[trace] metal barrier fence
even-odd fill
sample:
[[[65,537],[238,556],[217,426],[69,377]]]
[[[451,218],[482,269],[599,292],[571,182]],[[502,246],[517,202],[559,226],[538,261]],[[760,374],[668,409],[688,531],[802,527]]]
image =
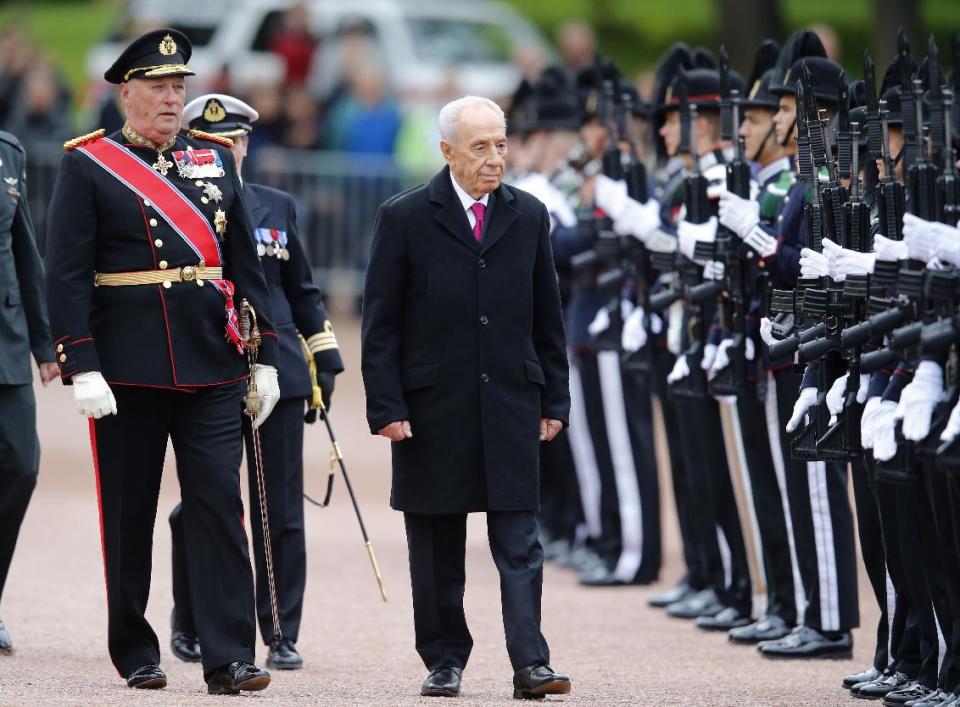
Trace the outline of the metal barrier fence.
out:
[[[292,194],[296,202],[300,236],[314,270],[316,281],[326,292],[355,297],[361,292],[372,228],[378,205],[395,193],[426,180],[430,175],[410,173],[402,169],[389,156],[363,155],[262,147],[244,162],[244,176],[251,181],[271,186]],[[44,252],[48,208],[63,150],[59,143],[39,143],[28,146],[28,189],[31,208],[37,230],[40,249]]]

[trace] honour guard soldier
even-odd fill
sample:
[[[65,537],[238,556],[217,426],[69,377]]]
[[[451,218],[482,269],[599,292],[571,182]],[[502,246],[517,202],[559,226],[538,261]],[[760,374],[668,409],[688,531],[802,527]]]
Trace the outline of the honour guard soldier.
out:
[[[0,351],[0,596],[6,581],[20,526],[36,483],[40,451],[35,422],[36,410],[29,359],[32,354],[39,367],[42,382],[45,386],[59,374],[54,358],[43,281],[43,266],[36,246],[34,230],[27,199],[24,149],[13,135],[0,131],[0,173],[4,193],[0,197],[0,331],[4,345]],[[9,654],[13,648],[9,633],[0,621],[0,655]]]
[[[312,397],[311,377],[298,340],[301,333],[315,361],[317,382],[322,392],[324,405],[329,409],[336,374],[344,370],[339,349],[318,288],[313,282],[309,263],[299,239],[295,207],[292,196],[272,188],[243,181],[243,192],[253,220],[254,234],[271,297],[280,347],[280,401],[266,424],[260,430],[262,455],[282,640],[274,637],[263,543],[253,440],[248,419],[243,429],[247,450],[257,583],[257,613],[262,635],[270,649],[266,667],[278,669],[300,669],[303,662],[295,647],[300,624],[306,573],[303,501],[303,444],[304,402]],[[184,109],[183,120],[191,127],[233,139],[232,153],[240,173],[253,123],[259,113],[241,100],[227,95],[212,94],[192,99]],[[177,656],[190,662],[200,659],[189,589],[181,506],[169,516],[174,540],[173,562],[175,611],[171,647]]]
[[[253,229],[227,139],[198,132],[180,133],[191,46],[184,34],[163,28],[135,39],[104,76],[119,86],[127,123],[109,137],[101,131],[68,142],[51,203],[47,262],[52,334],[64,384],[72,385],[78,411],[89,419],[98,493],[108,607],[108,642],[112,662],[131,688],[165,687],[157,637],[144,615],[150,588],[152,539],[167,438],[174,444],[181,491],[187,564],[192,577],[191,594],[208,690],[213,695],[266,688],[271,676],[253,665],[255,639],[254,592],[240,497],[241,423],[237,414],[250,375],[250,393],[262,396],[253,427],[261,425],[279,398],[276,367],[278,349],[269,294],[253,241]],[[259,334],[237,317],[247,304],[256,311]],[[261,338],[255,364],[251,348]]]

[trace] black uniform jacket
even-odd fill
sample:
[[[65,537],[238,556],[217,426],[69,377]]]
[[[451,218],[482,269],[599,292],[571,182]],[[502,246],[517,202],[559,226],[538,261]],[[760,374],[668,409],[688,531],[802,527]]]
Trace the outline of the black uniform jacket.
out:
[[[47,288],[52,330],[64,383],[78,372],[101,371],[109,383],[165,388],[188,388],[222,384],[242,379],[248,370],[245,359],[226,338],[225,297],[209,283],[173,282],[169,288],[160,285],[94,286],[94,272],[111,273],[156,270],[198,265],[198,256],[149,204],[77,149],[66,153],[62,161],[49,210],[49,232],[46,252]],[[226,231],[219,239],[225,278],[234,284],[236,308],[245,297],[256,311],[263,339],[259,362],[276,366],[278,348],[268,290],[256,251],[252,228],[231,152],[221,144],[180,134],[164,156],[173,163],[172,151],[215,149],[219,154],[225,176],[190,180],[179,176],[175,166],[165,176],[214,225],[217,210],[223,210],[227,219]],[[156,151],[130,144],[119,131],[109,137],[151,165],[158,159]],[[205,183],[212,183],[221,193],[208,198]]]
[[[314,357],[319,371],[341,372],[344,368],[337,343],[326,313],[319,288],[313,283],[310,264],[300,241],[294,201],[287,193],[266,186],[244,182],[244,197],[251,214],[263,270],[271,297],[275,328],[279,341],[279,382],[281,398],[311,398],[312,389],[309,373],[298,336],[298,331],[317,352]],[[265,245],[271,236],[277,245],[282,244],[287,257],[279,257],[281,251],[266,252]]]
[[[24,150],[16,138],[9,133],[0,131],[0,259],[0,362],[0,385],[30,384],[32,377],[30,353],[38,363],[54,361],[44,288],[44,270],[36,245],[34,229],[27,200]]]
[[[394,197],[379,207],[365,289],[362,329],[362,372],[366,390],[368,423],[372,433],[395,420],[410,420],[414,438],[393,445],[392,507],[406,512],[451,513],[491,510],[536,510],[539,502],[539,421],[542,416],[567,422],[569,411],[568,372],[560,298],[549,238],[549,217],[542,203],[527,193],[503,184],[490,195],[481,244],[473,238],[466,214],[452,186],[447,167],[428,183]]]

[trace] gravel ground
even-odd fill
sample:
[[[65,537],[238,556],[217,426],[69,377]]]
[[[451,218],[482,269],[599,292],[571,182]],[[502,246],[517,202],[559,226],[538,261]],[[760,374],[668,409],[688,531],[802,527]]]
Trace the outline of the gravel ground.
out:
[[[70,391],[56,384],[37,391],[43,459],[39,484],[23,527],[0,614],[13,635],[17,650],[13,656],[0,658],[0,704],[182,704],[229,699],[207,697],[199,666],[180,663],[167,649],[171,605],[169,533],[165,518],[177,501],[178,489],[172,466],[165,475],[155,536],[154,585],[148,615],[159,635],[170,686],[159,692],[130,691],[112,668],[106,651],[106,615],[95,491],[86,422],[74,413]],[[339,379],[332,416],[360,499],[390,597],[386,605],[380,601],[345,488],[338,479],[331,509],[307,508],[309,575],[300,643],[307,668],[297,672],[275,672],[272,685],[265,692],[244,694],[242,700],[281,704],[366,705],[412,705],[432,702],[417,695],[425,672],[413,648],[413,626],[402,517],[388,508],[388,445],[370,437],[365,428],[358,362],[359,332],[356,323],[342,322],[337,331],[350,370]],[[569,572],[549,566],[545,577],[543,624],[555,668],[572,674],[573,692],[547,701],[574,704],[824,705],[850,703],[851,699],[839,686],[841,676],[867,667],[872,655],[872,628],[857,631],[854,661],[775,662],[763,659],[752,648],[729,645],[724,635],[708,634],[646,606],[647,596],[673,583],[682,571],[671,499],[664,495],[665,564],[660,584],[645,588],[588,589],[579,587]],[[464,678],[461,702],[479,705],[508,703],[511,693],[511,672],[504,648],[496,572],[486,547],[483,516],[472,516],[468,542],[466,607],[476,645]],[[329,445],[320,426],[307,432],[308,487],[319,495],[324,484]],[[864,626],[875,626],[877,611],[862,573],[860,591]]]

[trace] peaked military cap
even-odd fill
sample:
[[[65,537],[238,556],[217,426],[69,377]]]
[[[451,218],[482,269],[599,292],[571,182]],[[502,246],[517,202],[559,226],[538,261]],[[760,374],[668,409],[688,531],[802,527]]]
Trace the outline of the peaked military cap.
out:
[[[225,94],[206,94],[193,99],[184,106],[182,120],[191,128],[232,138],[248,134],[253,130],[252,125],[259,117],[258,112],[242,100]]]
[[[838,63],[824,57],[804,57],[796,60],[783,76],[782,83],[771,85],[770,90],[774,95],[796,95],[796,82],[801,78],[804,66],[810,73],[814,95],[818,104],[836,107],[839,102],[839,92],[838,85],[843,69]]]
[[[151,78],[195,75],[186,65],[192,55],[192,46],[184,34],[174,29],[162,28],[147,33],[134,40],[122,53],[104,75],[104,80],[118,85],[134,78]]]
[[[718,69],[696,68],[685,71],[681,71],[672,84],[667,94],[662,110],[667,111],[678,110],[680,106],[677,91],[678,84],[682,81],[686,83],[687,96],[688,104],[696,104],[698,111],[719,109],[721,97],[720,74]],[[729,72],[729,86],[731,90],[737,90],[742,97],[744,89],[744,82],[742,76],[733,70]]]

